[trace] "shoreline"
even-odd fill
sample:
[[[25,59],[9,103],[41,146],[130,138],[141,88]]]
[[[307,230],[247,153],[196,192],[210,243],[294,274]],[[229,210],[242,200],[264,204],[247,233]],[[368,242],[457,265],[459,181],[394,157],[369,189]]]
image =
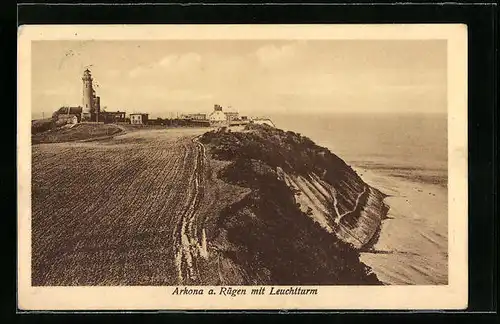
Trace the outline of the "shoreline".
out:
[[[438,184],[431,184],[416,180],[410,180],[386,174],[382,172],[362,167],[358,165],[351,166],[367,184],[388,195],[383,201],[390,207],[386,218],[382,219],[379,236],[369,251],[360,251],[360,260],[370,268],[384,284],[396,285],[419,284],[447,284],[448,280],[447,229],[447,189]]]

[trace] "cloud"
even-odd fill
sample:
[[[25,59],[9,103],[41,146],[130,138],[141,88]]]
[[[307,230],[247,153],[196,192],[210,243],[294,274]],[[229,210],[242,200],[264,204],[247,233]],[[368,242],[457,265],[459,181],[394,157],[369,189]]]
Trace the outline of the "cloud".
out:
[[[143,75],[148,72],[149,69],[145,67],[141,66],[139,66],[129,71],[129,76],[133,78],[135,78],[139,76]]]
[[[163,92],[161,96],[166,100],[169,101],[199,101],[208,100],[213,98],[213,95],[209,93],[204,93],[196,91],[185,89],[187,90],[182,90],[178,89],[180,90],[168,90]]]
[[[303,40],[283,45],[276,45],[272,44],[263,46],[259,48],[255,51],[255,56],[260,64],[267,66],[276,66],[289,64],[301,58],[305,43]]]
[[[173,54],[163,57],[159,60],[150,64],[146,65],[141,65],[136,67],[129,71],[129,77],[136,78],[142,76],[146,76],[152,74],[158,74],[158,72],[162,72],[179,73],[186,72],[194,68],[198,68],[202,62],[202,58],[199,54],[190,52],[185,54]]]
[[[42,89],[41,91],[34,91],[37,95],[52,96],[65,97],[77,94],[79,93],[79,88],[75,87],[76,86],[72,84],[68,84],[66,85],[62,85],[57,87],[51,88]]]
[[[189,89],[172,89],[159,85],[137,85],[132,87],[114,87],[107,89],[105,95],[112,97],[117,97],[129,102],[135,101],[142,102],[147,102],[156,101],[163,102],[174,101],[172,102],[199,101],[208,100],[213,98],[213,94],[209,92],[202,92]],[[140,94],[138,95],[131,95],[133,94]]]
[[[172,68],[170,67],[183,68],[190,67],[194,65],[197,65],[201,63],[201,56],[196,53],[188,53],[181,55],[170,55],[166,56],[159,61],[158,65],[165,68]]]

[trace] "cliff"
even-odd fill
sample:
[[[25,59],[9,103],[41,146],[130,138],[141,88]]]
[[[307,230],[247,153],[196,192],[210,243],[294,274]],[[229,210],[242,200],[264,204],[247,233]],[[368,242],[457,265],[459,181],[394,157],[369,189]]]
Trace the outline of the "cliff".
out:
[[[242,199],[222,210],[213,231],[209,236],[211,253],[217,255],[221,284],[303,284],[380,284],[374,273],[359,260],[359,251],[370,247],[376,240],[382,220],[387,212],[383,194],[367,184],[341,159],[327,149],[319,146],[309,139],[294,132],[287,132],[265,125],[248,124],[244,131],[236,132],[222,130],[205,133],[199,140],[204,144],[211,159],[231,162],[219,172],[218,177],[227,183],[250,189]]]

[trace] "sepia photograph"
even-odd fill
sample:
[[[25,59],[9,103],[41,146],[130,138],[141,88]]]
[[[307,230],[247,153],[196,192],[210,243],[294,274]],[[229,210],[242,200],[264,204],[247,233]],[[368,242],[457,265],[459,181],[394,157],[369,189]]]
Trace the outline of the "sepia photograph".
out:
[[[122,308],[132,309],[165,303],[174,308],[189,308],[188,303],[222,308],[250,304],[302,307],[337,307],[395,308],[375,301],[378,289],[407,289],[387,300],[403,299],[411,307],[412,290],[419,298],[438,298],[441,291],[452,307],[467,306],[467,193],[466,126],[465,69],[461,70],[465,56],[465,30],[454,24],[440,30],[449,37],[424,35],[430,28],[373,25],[373,34],[354,26],[328,34],[326,29],[298,26],[294,30],[272,26],[252,26],[254,33],[244,37],[245,25],[196,34],[196,28],[153,27],[35,27],[21,31],[20,60],[30,61],[20,74],[19,143],[18,147],[20,199],[25,196],[19,216],[19,283],[30,306],[57,309],[100,308],[95,298],[85,305],[85,294],[99,295],[116,288],[115,294],[142,290],[152,303],[138,301]],[[85,287],[74,304],[62,296]],[[357,289],[368,289],[366,300],[359,300]],[[121,308],[115,301],[107,300],[105,308]],[[55,297],[42,300],[41,295],[57,292]]]

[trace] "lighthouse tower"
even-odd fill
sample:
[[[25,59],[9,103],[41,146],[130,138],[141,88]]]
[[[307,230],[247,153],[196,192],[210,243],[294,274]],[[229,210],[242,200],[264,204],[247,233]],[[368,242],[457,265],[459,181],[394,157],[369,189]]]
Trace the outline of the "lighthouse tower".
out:
[[[90,72],[87,68],[84,72],[82,79],[83,83],[83,97],[82,102],[83,106],[81,120],[84,121],[92,121],[92,116],[94,113],[94,92],[92,82],[93,80]]]

